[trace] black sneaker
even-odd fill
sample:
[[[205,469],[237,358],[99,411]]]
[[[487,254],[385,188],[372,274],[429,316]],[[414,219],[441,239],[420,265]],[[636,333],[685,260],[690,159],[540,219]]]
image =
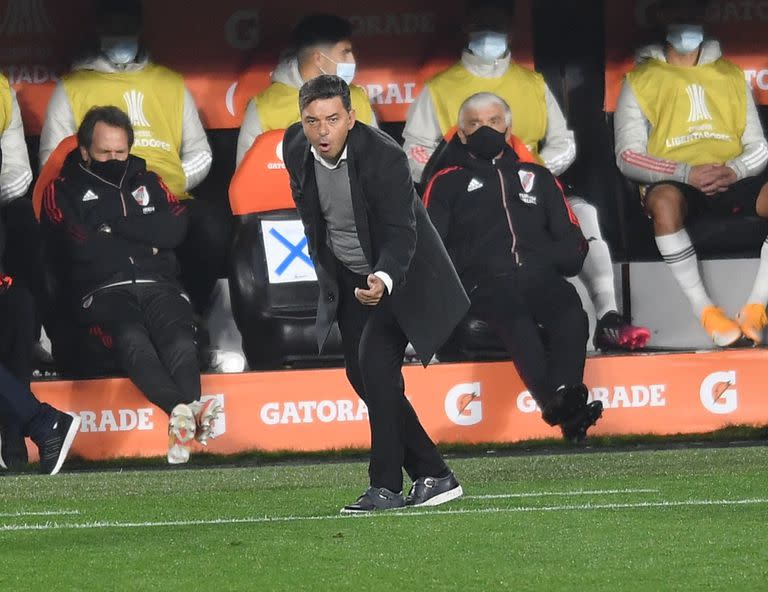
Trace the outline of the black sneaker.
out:
[[[57,411],[52,425],[44,440],[38,444],[40,460],[40,473],[54,475],[58,473],[78,432],[80,424],[80,417]]]
[[[572,443],[582,443],[586,438],[587,430],[596,423],[601,416],[603,411],[603,405],[601,401],[593,401],[582,408],[560,424],[562,434],[565,439]]]
[[[406,506],[437,506],[463,496],[463,489],[452,472],[444,478],[426,477],[416,479],[413,484],[409,493],[405,500]]]
[[[588,390],[585,384],[578,384],[559,388],[549,400],[546,406],[542,406],[542,418],[548,425],[553,426],[561,425],[565,421],[574,416],[587,405],[588,397]]]
[[[384,488],[369,487],[356,501],[355,503],[345,506],[341,510],[341,514],[350,514],[401,508],[405,506],[405,502],[402,493],[396,493]]]

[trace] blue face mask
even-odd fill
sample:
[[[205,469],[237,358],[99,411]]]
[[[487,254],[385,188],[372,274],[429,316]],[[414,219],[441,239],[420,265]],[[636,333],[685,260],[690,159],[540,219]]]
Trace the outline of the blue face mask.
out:
[[[699,25],[669,25],[666,39],[670,44],[678,53],[685,54],[693,52],[702,44],[704,37],[703,28]]]
[[[479,31],[470,33],[470,40],[468,44],[468,48],[473,54],[482,59],[489,60],[495,60],[499,59],[505,55],[507,51],[507,34],[493,31]]]
[[[123,36],[106,36],[101,38],[101,51],[111,63],[119,65],[125,65],[135,60],[139,49],[137,37]]]
[[[336,75],[344,80],[348,85],[352,83],[356,72],[356,63],[352,62],[337,62],[321,52],[324,57],[336,65]],[[321,69],[325,75],[328,72],[325,72]]]

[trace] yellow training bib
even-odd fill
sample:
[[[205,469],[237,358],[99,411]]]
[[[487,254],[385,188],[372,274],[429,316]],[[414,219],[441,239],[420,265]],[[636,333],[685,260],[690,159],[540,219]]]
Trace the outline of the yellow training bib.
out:
[[[481,92],[491,92],[504,99],[508,104],[512,113],[512,133],[523,141],[536,159],[540,162],[538,151],[540,143],[546,134],[547,119],[544,78],[538,73],[513,63],[502,76],[495,78],[476,77],[459,62],[450,68],[440,73],[427,82],[442,133],[445,134],[458,123],[458,112],[463,102],[472,95]]]
[[[73,111],[75,122],[78,127],[89,109],[94,106],[113,105],[119,107],[128,114],[134,128],[135,140],[131,153],[146,160],[148,168],[160,175],[171,191],[180,198],[191,198],[186,192],[186,176],[183,170],[180,154],[182,138],[182,128],[185,87],[181,75],[162,66],[150,63],[144,69],[131,72],[102,73],[90,70],[80,70],[65,76],[62,81]]]
[[[279,129],[286,129],[291,125],[300,121],[299,102],[299,89],[281,82],[273,82],[270,86],[256,96],[255,100],[263,132]],[[352,107],[355,111],[356,119],[366,124],[371,124],[373,120],[373,112],[365,90],[357,85],[350,85],[350,91]]]
[[[643,113],[651,125],[648,142],[648,153],[656,157],[696,165],[727,162],[743,152],[741,138],[746,126],[746,95],[744,74],[738,67],[724,59],[708,64],[691,67],[674,66],[659,60],[652,59],[642,64],[627,75],[627,79]]]

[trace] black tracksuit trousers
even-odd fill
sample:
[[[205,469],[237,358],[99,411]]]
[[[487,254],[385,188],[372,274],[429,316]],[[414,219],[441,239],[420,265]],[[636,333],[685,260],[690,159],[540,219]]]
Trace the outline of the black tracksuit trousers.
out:
[[[113,355],[120,368],[149,400],[169,414],[175,405],[199,400],[201,394],[200,375],[194,335],[192,306],[182,294],[178,286],[171,283],[149,283],[145,284],[132,284],[104,289],[95,294],[91,302],[86,299],[80,308],[80,319]]]
[[[186,291],[190,295],[195,312],[202,317],[210,308],[213,289],[218,279],[227,277],[230,258],[230,246],[232,238],[233,220],[227,205],[200,199],[190,199],[183,202],[187,209],[189,222],[188,230],[184,242],[175,249],[181,272],[181,281]]]
[[[541,409],[545,409],[559,387],[582,384],[588,335],[588,319],[575,288],[554,271],[519,268],[521,270],[481,280],[470,294],[473,312],[493,329],[504,343],[522,380]]]
[[[41,404],[29,389],[32,367],[32,355],[35,338],[35,311],[33,298],[22,282],[16,281],[8,291],[0,295],[0,421],[2,432],[4,461],[17,465],[26,464],[27,458],[24,437],[29,436],[39,443],[44,438],[51,419],[56,413],[48,404]]]

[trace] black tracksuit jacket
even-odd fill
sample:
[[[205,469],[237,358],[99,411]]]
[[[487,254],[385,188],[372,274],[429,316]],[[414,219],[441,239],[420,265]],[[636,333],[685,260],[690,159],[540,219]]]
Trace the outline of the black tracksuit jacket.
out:
[[[119,183],[111,183],[93,174],[84,164],[77,148],[67,156],[59,177],[44,190],[41,218],[47,248],[66,291],[77,300],[102,288],[116,283],[140,280],[176,281],[179,267],[173,250],[183,241],[187,227],[187,211],[155,173],[147,170],[145,161],[139,157],[129,156],[126,172]],[[112,232],[103,231],[105,224]]]
[[[457,271],[468,292],[472,291],[482,279],[524,271],[553,271],[559,275],[572,276],[579,273],[588,250],[588,245],[556,179],[545,167],[529,162],[521,162],[511,148],[506,148],[500,159],[485,161],[472,157],[456,135],[447,148],[444,168],[436,173],[428,183],[423,198],[431,218],[453,260]]]

